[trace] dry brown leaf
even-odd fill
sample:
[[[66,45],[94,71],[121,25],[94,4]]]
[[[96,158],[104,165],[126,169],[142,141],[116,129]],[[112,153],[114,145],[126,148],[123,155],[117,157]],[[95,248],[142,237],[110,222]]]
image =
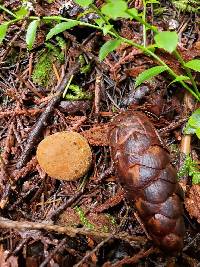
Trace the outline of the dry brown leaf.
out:
[[[190,189],[188,197],[185,200],[185,206],[191,218],[196,218],[199,223],[200,223],[200,185],[193,185]]]

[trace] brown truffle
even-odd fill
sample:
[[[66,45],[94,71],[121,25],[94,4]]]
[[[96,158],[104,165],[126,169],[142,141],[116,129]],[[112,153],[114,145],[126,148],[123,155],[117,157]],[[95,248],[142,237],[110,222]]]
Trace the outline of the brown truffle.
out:
[[[92,153],[87,141],[83,136],[78,133],[74,132],[58,132],[43,139],[38,146],[36,155],[39,163],[42,169],[50,176],[58,179],[70,181],[79,179],[81,177],[86,174],[91,164],[92,158]]]

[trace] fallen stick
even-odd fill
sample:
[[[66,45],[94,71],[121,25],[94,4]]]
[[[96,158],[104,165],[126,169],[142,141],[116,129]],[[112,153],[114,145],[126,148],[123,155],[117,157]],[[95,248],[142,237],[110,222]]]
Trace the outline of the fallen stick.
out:
[[[59,101],[66,86],[71,76],[76,74],[79,70],[79,65],[78,63],[74,65],[66,76],[64,76],[62,80],[58,86],[56,92],[54,96],[47,105],[44,111],[40,116],[38,120],[35,124],[34,127],[30,133],[27,140],[26,145],[16,165],[16,168],[19,169],[23,167],[27,162],[29,158],[31,152],[34,146],[40,141],[39,139],[43,128],[47,123],[47,121],[55,106],[58,102]]]
[[[143,244],[147,241],[146,238],[142,237],[131,236],[126,233],[118,233],[120,234],[103,232],[92,230],[91,230],[81,227],[83,228],[77,228],[69,226],[64,226],[49,224],[45,222],[45,223],[26,221],[15,221],[1,217],[0,218],[0,228],[3,229],[12,229],[21,231],[34,230],[40,230],[53,231],[58,233],[65,234],[71,237],[75,237],[77,235],[86,235],[93,236],[99,238],[106,238],[111,237],[128,241],[129,242],[136,242],[142,244]]]

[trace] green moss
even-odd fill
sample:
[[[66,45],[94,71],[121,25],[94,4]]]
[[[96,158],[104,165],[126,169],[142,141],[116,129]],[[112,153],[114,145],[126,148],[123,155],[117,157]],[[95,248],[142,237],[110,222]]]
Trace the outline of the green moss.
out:
[[[88,65],[83,55],[81,54],[79,57],[79,61],[81,66],[80,71],[81,74],[86,74],[90,72],[91,70],[91,65],[89,62]]]
[[[199,184],[200,182],[200,170],[197,162],[193,160],[192,159],[190,155],[187,155],[184,162],[183,166],[179,169],[178,173],[178,177],[180,178],[185,175],[192,177],[192,183],[195,184]]]
[[[88,219],[86,217],[84,211],[79,207],[77,206],[74,208],[75,210],[78,214],[81,222],[86,228],[90,229],[94,229],[94,225],[90,223]]]
[[[69,87],[68,92],[69,93],[65,94],[64,98],[68,100],[74,101],[77,100],[82,100],[91,99],[91,95],[86,92],[83,91],[79,86],[72,84]]]
[[[47,86],[49,78],[49,75],[52,68],[52,57],[51,52],[50,54],[49,51],[43,53],[39,56],[38,61],[35,66],[33,72],[32,76],[33,82],[38,84],[42,86]]]
[[[64,54],[61,50],[59,46],[53,45],[50,43],[46,43],[46,49],[45,49],[39,54],[37,63],[36,64],[34,68],[32,76],[33,82],[45,87],[50,83],[50,75],[52,72],[52,65],[53,63],[57,63],[60,64],[64,62]]]
[[[49,50],[52,56],[56,58],[58,60],[59,60],[60,63],[64,63],[64,58],[65,60],[64,55],[64,53],[62,52],[60,48],[62,47],[60,47],[60,43],[59,41],[58,46],[56,46],[50,43],[46,43],[46,46]]]
[[[171,1],[178,10],[183,11],[198,13],[200,12],[200,1],[198,0],[171,0]]]

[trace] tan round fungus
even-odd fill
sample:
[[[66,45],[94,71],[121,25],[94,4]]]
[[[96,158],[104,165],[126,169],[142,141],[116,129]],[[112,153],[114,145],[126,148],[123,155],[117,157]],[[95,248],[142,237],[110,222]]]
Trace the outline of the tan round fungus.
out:
[[[74,132],[58,132],[43,139],[38,146],[36,154],[39,164],[44,171],[50,176],[58,179],[70,181],[79,179],[81,177],[86,174],[91,164],[92,158],[92,154],[91,150],[87,141],[83,136],[78,133]]]

